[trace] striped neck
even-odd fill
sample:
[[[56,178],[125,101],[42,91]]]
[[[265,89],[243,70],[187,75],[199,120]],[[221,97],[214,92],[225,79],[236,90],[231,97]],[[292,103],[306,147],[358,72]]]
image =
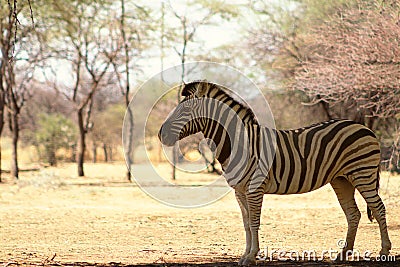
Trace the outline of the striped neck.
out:
[[[232,151],[237,151],[243,150],[243,136],[245,135],[249,136],[250,133],[254,131],[259,131],[260,127],[258,124],[248,123],[243,123],[240,131],[236,131],[228,130],[228,127],[222,125],[216,121],[212,119],[207,119],[203,131],[203,135],[208,139],[213,141],[208,141],[209,147],[215,152],[216,158],[220,163],[225,171],[224,167],[229,160]],[[250,146],[245,147],[253,151],[254,147],[250,144]],[[252,140],[254,145],[256,140]],[[238,148],[239,145],[242,148]]]

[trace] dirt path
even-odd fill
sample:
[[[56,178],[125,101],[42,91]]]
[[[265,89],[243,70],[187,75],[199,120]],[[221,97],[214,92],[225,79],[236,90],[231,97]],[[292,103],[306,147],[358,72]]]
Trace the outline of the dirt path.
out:
[[[123,179],[125,170],[123,163],[110,165],[88,165],[87,171],[91,176],[83,179],[69,176],[73,167],[68,165],[58,169],[49,168],[39,172],[23,173],[21,179],[16,183],[9,181],[0,185],[0,262],[6,266],[19,265],[43,265],[47,266],[70,265],[93,266],[125,266],[138,264],[160,266],[230,266],[236,263],[245,243],[239,209],[232,193],[212,205],[195,209],[181,209],[165,206],[145,195],[136,185],[127,183]],[[315,251],[319,257],[323,250],[338,249],[337,242],[345,236],[346,221],[331,188],[328,186],[309,194],[286,196],[269,195],[265,197],[260,234],[260,248],[269,253],[274,250],[278,251],[273,257],[274,261],[260,261],[259,265],[286,266],[382,266],[382,263],[353,261],[349,263],[337,263],[326,259],[322,261],[276,261],[278,252],[285,251]],[[387,207],[389,233],[393,243],[392,256],[397,255],[397,262],[387,262],[385,266],[393,266],[398,263],[400,252],[400,177],[389,177],[382,175],[381,195]],[[368,250],[376,257],[380,247],[378,224],[369,222],[366,216],[365,202],[357,194],[357,201],[363,216],[361,220],[356,242],[356,248],[361,254]]]

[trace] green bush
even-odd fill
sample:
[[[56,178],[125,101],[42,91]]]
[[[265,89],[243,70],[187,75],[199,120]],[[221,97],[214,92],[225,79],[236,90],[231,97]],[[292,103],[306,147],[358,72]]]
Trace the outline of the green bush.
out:
[[[72,121],[66,118],[60,114],[40,114],[38,123],[39,127],[35,134],[36,139],[39,149],[39,156],[44,159],[52,166],[56,165],[57,161],[56,154],[57,150],[64,148],[68,148],[75,144],[76,136],[77,131],[75,126]]]

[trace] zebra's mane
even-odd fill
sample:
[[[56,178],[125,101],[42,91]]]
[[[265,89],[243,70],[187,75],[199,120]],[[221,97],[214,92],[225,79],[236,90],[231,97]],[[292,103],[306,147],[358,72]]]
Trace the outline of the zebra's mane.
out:
[[[252,109],[242,102],[241,103],[238,99],[242,100],[240,96],[234,92],[220,85],[203,80],[197,80],[186,84],[184,86],[181,93],[182,96],[189,96],[194,95],[200,86],[205,86],[207,91],[206,94],[211,97],[217,95],[219,96],[224,95],[225,99],[224,101],[231,101],[234,105],[238,105],[240,108],[240,110],[244,110],[246,114],[243,118],[250,123],[259,124],[257,119]],[[233,98],[232,94],[236,95]]]

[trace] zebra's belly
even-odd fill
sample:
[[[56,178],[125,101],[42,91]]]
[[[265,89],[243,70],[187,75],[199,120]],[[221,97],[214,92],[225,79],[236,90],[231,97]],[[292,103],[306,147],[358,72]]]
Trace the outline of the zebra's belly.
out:
[[[288,194],[300,194],[310,192],[320,188],[330,183],[333,178],[333,175],[324,175],[320,174],[315,176],[311,174],[306,174],[302,176],[301,174],[294,175],[285,179],[280,180],[278,179],[275,181],[279,181],[274,187],[273,190],[268,190],[267,194],[279,194],[283,195]]]

